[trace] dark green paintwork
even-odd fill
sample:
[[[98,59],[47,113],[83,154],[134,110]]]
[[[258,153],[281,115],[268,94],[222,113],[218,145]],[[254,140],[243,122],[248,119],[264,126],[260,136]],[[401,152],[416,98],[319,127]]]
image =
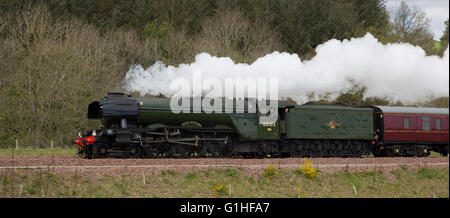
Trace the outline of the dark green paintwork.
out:
[[[278,119],[278,121],[270,125],[258,125],[258,138],[265,139],[279,139],[280,129],[280,122]]]
[[[372,127],[373,129],[372,109],[368,108],[356,108],[336,106],[328,106],[304,105],[292,107],[286,115],[286,120],[282,121],[278,120],[275,124],[269,125],[263,125],[259,124],[259,113],[247,113],[247,101],[244,105],[244,109],[246,113],[208,113],[194,113],[195,109],[191,101],[189,109],[190,113],[175,113],[170,110],[170,99],[166,98],[138,98],[139,110],[138,123],[143,126],[155,130],[160,128],[171,127],[197,128],[234,129],[242,138],[249,139],[279,139],[281,133],[286,133],[287,138],[342,139],[365,139],[370,140],[373,138]],[[334,120],[336,124],[333,129],[329,122]],[[223,101],[222,105],[224,109],[225,104]]]
[[[302,105],[290,109],[286,117],[286,126],[287,138],[334,139],[362,139],[369,140],[373,139],[373,118],[372,109],[368,108],[356,108],[337,106]],[[331,125],[334,120],[335,125]]]
[[[170,126],[182,126],[188,128],[205,128],[228,129],[235,129],[241,137],[251,139],[258,139],[258,128],[259,118],[257,113],[182,113],[173,113],[170,108],[170,99],[166,98],[138,98],[139,106],[139,113],[138,122],[142,125],[148,127],[157,126],[155,127]],[[190,108],[185,108],[192,112],[194,111],[192,102]],[[247,111],[247,101],[244,105],[244,110]],[[225,103],[221,104],[224,108]]]
[[[258,128],[259,118],[257,113],[234,113],[229,115],[233,123],[233,126],[241,136],[241,137],[249,139],[257,139],[258,137]]]
[[[141,125],[146,126],[153,124],[158,123],[164,124],[168,126],[183,126],[189,128],[201,128],[199,127],[214,128],[220,127],[223,128],[231,128],[232,123],[228,115],[223,113],[173,113],[170,108],[170,99],[164,98],[142,98],[137,100],[140,104],[139,109],[139,115],[138,120]],[[191,106],[191,111],[194,111]]]

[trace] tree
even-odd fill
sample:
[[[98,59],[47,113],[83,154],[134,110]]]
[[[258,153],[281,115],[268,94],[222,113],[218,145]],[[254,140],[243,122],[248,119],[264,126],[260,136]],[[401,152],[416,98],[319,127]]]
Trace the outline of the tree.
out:
[[[356,12],[359,25],[363,31],[372,28],[379,30],[383,29],[389,25],[389,15],[386,9],[386,4],[385,0],[353,0],[354,8]]]
[[[130,66],[137,63],[144,64],[155,61],[145,42],[141,41],[133,31],[122,31],[106,32],[106,37],[100,33],[99,28],[72,17],[62,20],[52,15],[46,6],[30,7],[5,14],[0,14],[0,45],[0,127],[0,147],[11,145],[17,137],[23,146],[35,146],[48,144],[51,139],[60,145],[69,145],[74,132],[79,128],[94,128],[99,127],[99,123],[93,123],[86,118],[86,106],[90,101],[100,98],[120,84]]]
[[[254,25],[238,10],[232,11],[222,11],[218,13],[210,19],[208,19],[201,23],[201,31],[195,43],[195,48],[197,52],[208,52],[213,55],[218,56],[227,56],[238,62],[244,62],[249,63],[262,56],[282,48],[273,30],[271,30],[269,26],[264,23],[258,25]]]
[[[449,20],[448,18],[446,22],[445,20],[445,26],[446,26],[443,36],[441,36],[440,40],[441,50],[439,51],[440,53],[440,55],[442,55],[448,47],[449,43]]]
[[[187,2],[187,4],[189,13],[187,17],[186,16],[187,24],[186,22],[188,36],[189,35],[191,35],[191,36],[197,33],[201,30],[200,23],[202,19],[202,15],[201,10],[197,1],[189,0]]]
[[[356,10],[360,34],[361,35],[365,34],[369,32],[382,42],[386,42],[386,37],[388,33],[390,25],[390,20],[389,14],[386,8],[386,4],[385,0],[354,0],[355,10]]]
[[[337,103],[344,104],[348,106],[360,106],[364,105],[364,94],[366,93],[367,89],[366,87],[362,87],[356,84],[354,84],[349,90],[341,92],[341,94],[335,99],[334,103]]]
[[[384,97],[367,97],[364,101],[365,105],[371,105],[378,106],[376,105],[381,106],[390,105],[391,103],[386,97],[382,98]]]
[[[430,31],[430,20],[422,10],[415,6],[413,7],[408,6],[406,2],[402,1],[399,7],[395,10],[393,20],[392,26],[391,33],[396,42],[406,42],[414,45],[421,46],[428,54],[433,53],[433,48],[434,44],[433,35]]]
[[[206,2],[204,8],[203,7],[202,12],[203,16],[208,17],[214,16],[218,7],[217,2],[216,0],[206,0]]]
[[[427,107],[432,107],[445,108],[449,108],[449,98],[448,96],[444,96],[442,97],[438,97],[430,98],[430,100],[420,103],[419,104],[420,106]]]

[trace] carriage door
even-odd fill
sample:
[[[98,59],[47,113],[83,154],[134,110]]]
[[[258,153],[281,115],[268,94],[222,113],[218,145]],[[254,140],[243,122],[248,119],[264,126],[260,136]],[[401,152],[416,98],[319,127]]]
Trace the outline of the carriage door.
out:
[[[409,115],[407,114],[401,118],[403,118],[403,125],[402,132],[403,130],[401,137],[410,141],[415,141],[417,138],[417,133],[419,121],[417,116]]]

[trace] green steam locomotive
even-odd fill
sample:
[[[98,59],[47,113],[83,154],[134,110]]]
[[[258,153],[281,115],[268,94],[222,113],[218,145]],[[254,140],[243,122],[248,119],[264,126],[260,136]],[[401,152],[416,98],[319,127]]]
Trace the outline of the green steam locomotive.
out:
[[[103,128],[80,135],[75,142],[78,146],[78,154],[86,158],[119,157],[180,158],[211,157],[231,157],[240,156],[253,158],[260,157],[357,157],[377,153],[377,147],[379,136],[372,107],[359,108],[333,105],[296,105],[287,101],[277,101],[277,108],[270,108],[270,112],[278,114],[275,122],[260,122],[262,115],[261,105],[256,101],[245,99],[243,104],[238,104],[236,100],[231,100],[234,110],[229,111],[206,113],[200,108],[195,108],[192,97],[189,106],[190,113],[183,112],[175,113],[171,110],[169,98],[134,98],[121,93],[109,93],[106,97],[89,105],[88,112],[88,119],[101,119]]]

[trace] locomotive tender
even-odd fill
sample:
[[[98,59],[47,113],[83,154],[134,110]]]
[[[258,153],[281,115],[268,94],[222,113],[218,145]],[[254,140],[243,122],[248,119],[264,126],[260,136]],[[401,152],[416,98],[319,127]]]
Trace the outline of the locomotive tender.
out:
[[[352,107],[333,105],[316,105],[312,104],[298,105],[285,101],[278,101],[278,108],[271,108],[279,113],[277,122],[259,124],[260,113],[248,113],[250,99],[245,99],[244,109],[245,113],[228,112],[222,113],[173,113],[170,108],[170,98],[133,98],[122,93],[110,93],[105,97],[88,105],[88,119],[101,119],[103,128],[80,135],[75,142],[78,146],[78,154],[86,158],[119,157],[148,157],[153,158],[166,157],[232,157],[236,156],[253,157],[360,157],[364,155],[385,156],[428,156],[432,150],[447,156],[449,148],[448,127],[449,109],[433,108],[393,107],[382,106]]]

